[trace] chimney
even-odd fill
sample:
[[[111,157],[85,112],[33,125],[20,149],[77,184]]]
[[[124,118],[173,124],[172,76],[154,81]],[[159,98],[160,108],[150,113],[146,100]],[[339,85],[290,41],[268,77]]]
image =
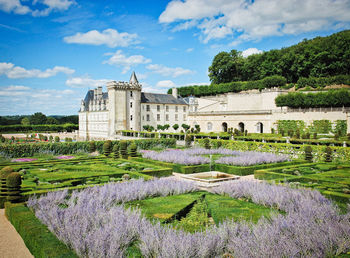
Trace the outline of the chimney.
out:
[[[97,88],[96,88],[92,91],[94,91],[94,94],[93,99],[96,100],[97,98]]]
[[[178,97],[177,88],[175,87],[173,88],[172,89],[172,94],[177,100]]]
[[[98,99],[102,99],[102,86],[98,86],[97,91]]]

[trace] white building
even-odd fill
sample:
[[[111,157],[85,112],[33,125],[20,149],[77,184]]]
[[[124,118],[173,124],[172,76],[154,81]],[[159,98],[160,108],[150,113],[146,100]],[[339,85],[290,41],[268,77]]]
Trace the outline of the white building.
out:
[[[168,124],[170,127],[168,131],[173,131],[172,125],[178,124],[180,128],[182,124],[188,124],[188,105],[182,98],[177,96],[177,91],[175,87],[172,94],[163,94],[147,93],[141,92],[142,86],[138,81],[134,71],[129,82],[120,82],[112,81],[107,83],[107,92],[102,92],[102,86],[93,90],[89,90],[86,95],[85,99],[81,101],[81,105],[79,113],[79,138],[84,140],[95,139],[114,139],[118,131],[125,130],[130,130],[141,131],[146,124],[152,126],[156,129],[158,125],[163,125]]]
[[[134,72],[128,82],[120,82],[112,81],[107,83],[107,92],[102,92],[102,87],[93,90],[89,90],[84,100],[82,100],[79,115],[79,139],[113,139],[119,130],[130,130],[141,131],[145,125],[150,125],[156,129],[158,125],[170,124],[169,132],[173,132],[173,125],[178,124],[180,128],[183,123],[192,126],[199,125],[202,132],[219,132],[226,131],[230,128],[236,128],[242,131],[246,130],[251,133],[270,133],[272,128],[276,129],[277,120],[303,120],[307,126],[315,120],[329,120],[333,123],[337,120],[346,120],[348,133],[350,133],[350,108],[326,108],[300,109],[280,108],[275,105],[275,98],[280,94],[286,94],[287,90],[275,89],[267,89],[262,91],[254,90],[247,92],[229,93],[213,96],[206,96],[198,98],[192,97],[182,98],[177,95],[177,89],[173,88],[172,94],[141,93],[142,88],[137,79]]]

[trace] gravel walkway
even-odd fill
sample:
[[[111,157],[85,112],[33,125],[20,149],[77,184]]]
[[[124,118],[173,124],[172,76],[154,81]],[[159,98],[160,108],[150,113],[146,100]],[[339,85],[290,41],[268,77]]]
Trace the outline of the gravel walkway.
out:
[[[33,257],[33,256],[25,245],[22,239],[10,222],[9,222],[5,216],[5,211],[4,209],[0,209],[0,258],[26,258]]]

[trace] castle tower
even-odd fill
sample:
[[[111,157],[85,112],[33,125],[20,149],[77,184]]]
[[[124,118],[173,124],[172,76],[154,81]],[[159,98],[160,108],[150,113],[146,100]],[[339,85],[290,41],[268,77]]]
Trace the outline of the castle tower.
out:
[[[142,85],[138,81],[134,72],[133,71],[129,82],[120,82],[112,81],[107,83],[108,96],[109,102],[109,136],[112,137],[116,134],[117,131],[124,130],[140,130],[140,123],[141,101],[141,91]]]

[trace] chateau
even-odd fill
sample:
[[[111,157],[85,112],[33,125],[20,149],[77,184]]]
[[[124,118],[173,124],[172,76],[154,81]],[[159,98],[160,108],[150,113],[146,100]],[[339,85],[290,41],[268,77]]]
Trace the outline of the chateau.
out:
[[[133,71],[129,82],[120,82],[112,81],[107,83],[107,92],[102,92],[102,86],[88,91],[85,98],[81,103],[79,114],[79,139],[114,139],[119,131],[124,130],[142,131],[145,125],[153,126],[170,124],[168,131],[174,132],[173,125],[177,124],[181,127],[182,123],[192,126],[199,125],[202,132],[219,132],[226,131],[230,128],[236,128],[242,131],[246,130],[252,133],[270,133],[272,128],[276,128],[277,120],[303,120],[307,125],[316,120],[329,120],[333,123],[337,120],[346,120],[348,133],[350,133],[350,108],[324,108],[302,109],[279,108],[275,104],[275,99],[278,95],[287,93],[287,91],[275,88],[261,91],[254,91],[235,93],[228,93],[214,96],[181,98],[177,93],[177,89],[173,88],[171,94],[142,93],[142,86],[138,81],[135,73]]]

